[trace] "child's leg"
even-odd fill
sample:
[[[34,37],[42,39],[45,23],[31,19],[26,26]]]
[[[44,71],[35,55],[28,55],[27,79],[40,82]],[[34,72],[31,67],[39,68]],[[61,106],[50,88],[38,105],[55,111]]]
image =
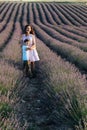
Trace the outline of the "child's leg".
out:
[[[26,61],[23,61],[23,75],[27,74],[26,73]]]
[[[23,64],[23,74],[24,76],[28,76],[29,66],[28,65],[28,61],[24,61]]]
[[[28,61],[26,61],[26,67],[25,68],[26,76],[28,76],[29,72],[29,68]]]

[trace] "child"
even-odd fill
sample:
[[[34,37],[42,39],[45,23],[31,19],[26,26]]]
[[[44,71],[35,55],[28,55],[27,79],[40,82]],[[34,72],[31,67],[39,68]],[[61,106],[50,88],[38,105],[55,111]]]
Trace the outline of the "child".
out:
[[[23,72],[25,76],[28,76],[29,67],[30,59],[29,61],[30,57],[29,59],[30,55],[29,57],[29,51],[31,46],[30,45],[30,40],[26,39],[25,39],[23,44],[22,47],[22,53],[23,67]]]

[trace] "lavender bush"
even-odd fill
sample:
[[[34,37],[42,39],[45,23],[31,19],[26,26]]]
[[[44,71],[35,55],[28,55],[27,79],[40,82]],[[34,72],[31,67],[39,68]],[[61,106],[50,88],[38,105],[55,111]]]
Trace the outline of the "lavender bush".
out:
[[[4,42],[5,43],[9,36],[12,30],[13,22],[9,22],[11,23],[8,23],[7,27],[0,35],[1,38],[0,43],[0,47],[3,46]],[[7,32],[9,33],[6,33]]]
[[[7,45],[6,48],[4,48],[3,52],[0,54],[2,59],[0,61],[0,97],[1,95],[0,102],[1,100],[0,109],[1,107],[0,114],[0,120],[3,120],[0,123],[0,127],[1,129],[5,129],[5,128],[10,130],[11,129],[15,130],[11,121],[9,117],[8,119],[8,115],[13,115],[10,113],[13,113],[13,105],[12,105],[14,101],[11,99],[10,101],[9,97],[12,90],[15,86],[18,79],[21,74],[20,70],[17,64],[17,63],[21,61],[21,52],[19,44],[20,37],[21,31],[19,23],[16,22],[15,29],[14,33],[12,38]],[[15,118],[14,121],[15,119],[14,123],[17,122]],[[18,123],[14,124],[17,125],[17,124]]]
[[[76,6],[56,4],[54,3],[45,3],[47,4],[41,3],[4,3],[0,5],[0,10],[1,14],[0,21],[1,21],[0,26],[0,30],[1,34],[0,35],[1,39],[0,46],[1,51],[0,54],[0,130],[27,130],[29,123],[26,119],[22,127],[17,117],[15,109],[16,105],[17,95],[14,93],[15,89],[21,90],[19,95],[29,84],[28,80],[26,79],[22,81],[18,80],[22,77],[21,64],[21,49],[19,43],[21,34],[23,30],[25,25],[29,23],[33,25],[36,35],[40,39],[37,39],[37,48],[41,59],[38,66],[39,70],[38,78],[34,80],[41,80],[41,85],[45,89],[42,89],[44,96],[43,98],[48,97],[45,103],[46,107],[49,111],[49,115],[47,119],[48,121],[52,121],[58,126],[59,130],[64,130],[62,129],[71,130],[78,130],[87,129],[87,120],[86,95],[87,97],[86,86],[87,82],[85,73],[83,76],[79,71],[74,65],[74,64],[81,68],[86,74],[87,66],[87,59],[86,48],[87,47],[86,42],[87,37],[86,33],[87,33],[86,13],[85,14],[86,7],[81,5]],[[36,129],[39,127],[35,126],[31,126],[31,129]],[[64,125],[59,128],[60,123]],[[72,10],[75,9],[78,13]],[[72,62],[73,64],[69,63],[68,61]],[[48,50],[47,45],[49,48]],[[83,49],[84,51],[80,50]],[[55,12],[52,11],[55,10]],[[19,110],[19,105],[18,108]]]
[[[64,44],[62,42],[58,42],[58,41],[50,37],[49,36],[49,35],[45,33],[42,29],[39,28],[39,26],[35,26],[37,25],[34,26],[38,37],[42,39],[46,45],[53,49],[55,51],[59,54],[60,54],[64,57],[65,57],[72,62],[78,66],[82,69],[86,70],[86,58],[85,60],[86,56],[86,53],[81,50],[78,48],[74,47],[70,45]],[[38,33],[39,32],[41,33]]]
[[[85,77],[80,74],[78,70],[67,62],[65,62],[59,57],[58,57],[52,52],[47,48],[46,47],[41,41],[38,41],[38,50],[40,54],[42,60],[40,62],[40,72],[43,73],[42,77],[45,77],[43,81],[44,86],[47,88],[48,88],[48,92],[46,92],[49,96],[50,99],[52,95],[52,98],[54,106],[55,106],[52,114],[56,116],[54,117],[56,121],[65,121],[62,123],[66,122],[64,123],[68,125],[70,124],[73,128],[73,129],[77,129],[77,126],[80,130],[81,129],[80,126],[85,128],[86,130],[85,122],[86,124],[86,108],[84,105],[84,101],[86,104],[85,96],[86,92],[85,94],[86,82]],[[54,94],[50,93],[53,91],[56,93]],[[42,50],[43,48],[43,52]],[[51,54],[51,58],[50,56]],[[81,96],[82,95],[84,96]]]

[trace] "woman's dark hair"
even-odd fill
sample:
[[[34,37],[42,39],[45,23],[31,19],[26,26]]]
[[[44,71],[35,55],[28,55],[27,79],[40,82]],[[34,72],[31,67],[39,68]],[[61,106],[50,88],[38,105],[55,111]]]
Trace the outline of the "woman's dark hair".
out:
[[[28,26],[32,27],[31,28],[30,34],[35,34],[34,30],[32,26],[32,25],[26,25],[24,29],[24,33],[26,33],[26,29]]]

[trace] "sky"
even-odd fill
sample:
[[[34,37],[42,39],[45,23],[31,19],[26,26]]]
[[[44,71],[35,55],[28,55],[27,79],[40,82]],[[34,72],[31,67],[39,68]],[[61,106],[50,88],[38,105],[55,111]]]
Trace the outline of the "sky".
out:
[[[87,2],[87,0],[0,0],[1,1],[30,1],[28,2],[35,1],[47,1],[48,2],[53,1],[64,2],[62,1],[66,2],[64,1],[75,2]]]

